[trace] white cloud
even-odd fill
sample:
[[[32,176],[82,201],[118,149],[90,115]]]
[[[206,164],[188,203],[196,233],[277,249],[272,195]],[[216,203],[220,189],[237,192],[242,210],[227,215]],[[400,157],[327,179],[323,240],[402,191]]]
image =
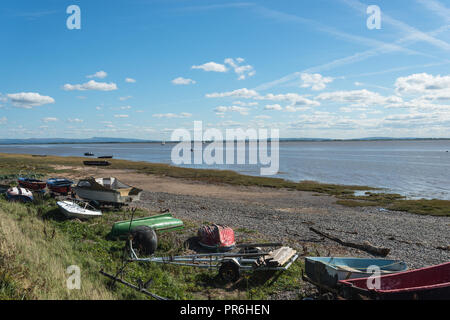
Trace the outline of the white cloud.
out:
[[[317,91],[325,89],[327,84],[332,82],[334,78],[328,77],[324,77],[320,74],[316,73],[316,74],[303,73],[302,75],[301,73],[301,79],[304,83],[300,86],[303,88],[309,88],[309,86],[312,90]]]
[[[254,117],[256,119],[270,119],[271,117],[267,115],[259,115]]]
[[[320,103],[316,101],[306,98],[305,97],[295,93],[289,93],[285,94],[268,94],[264,96],[260,96],[255,99],[278,101],[287,101],[291,103],[291,105],[297,105],[320,106]]]
[[[122,114],[118,114],[113,116],[116,118],[128,118],[129,116],[130,115]]]
[[[1,117],[0,120],[0,124],[6,124],[8,120],[6,117]]]
[[[235,62],[235,60],[231,58],[228,58],[224,60],[225,64],[228,64],[234,71],[238,76],[238,80],[242,80],[246,78],[246,77],[250,77],[252,76],[256,73],[252,65],[239,65],[245,60],[242,58],[237,58]]]
[[[86,76],[88,78],[97,78],[102,79],[106,77],[107,77],[108,74],[104,71],[99,71],[94,74]]]
[[[245,102],[239,101],[235,101],[234,100],[233,105],[238,105],[246,107],[249,106],[256,106],[260,103],[256,102]]]
[[[450,76],[439,76],[441,75],[434,76],[430,74],[425,73],[413,74],[405,77],[401,77],[397,78],[395,84],[397,94],[440,94],[444,93],[448,95],[450,92]]]
[[[158,114],[153,114],[153,117],[160,118],[187,118],[192,116],[192,114],[184,112],[183,113],[177,114],[172,113]]]
[[[54,122],[58,121],[58,118],[52,117],[48,117],[41,119],[41,120],[46,123],[50,122]]]
[[[73,123],[82,123],[85,121],[83,120],[78,118],[74,118],[74,119],[69,118],[68,121],[68,122]]]
[[[124,101],[132,98],[132,96],[125,96],[123,97],[119,97],[120,102],[121,101]]]
[[[230,97],[245,98],[249,99],[250,98],[255,98],[259,96],[259,94],[254,90],[249,89],[245,88],[241,88],[243,89],[238,89],[233,91],[220,93],[216,93],[206,94],[205,96],[208,98],[217,98]]]
[[[237,112],[241,114],[242,115],[248,115],[249,113],[249,108],[237,106],[218,106],[220,107],[216,107],[214,110],[217,115],[222,115],[227,112]]]
[[[125,82],[130,83],[136,83],[136,80],[132,78],[127,78],[126,77]]]
[[[197,82],[193,80],[188,78],[179,77],[174,79],[170,82],[175,85],[185,85],[194,84]]]
[[[360,90],[339,91],[323,93],[317,96],[316,99],[322,101],[328,101],[344,103],[349,103],[355,106],[382,105],[398,104],[403,102],[402,98],[397,96],[390,96],[386,97],[379,94],[365,89]]]
[[[114,83],[96,82],[95,80],[91,80],[86,83],[82,84],[74,84],[76,85],[69,84],[65,84],[64,86],[64,90],[69,91],[79,90],[80,91],[90,90],[107,91],[117,90],[117,85]]]
[[[209,62],[202,65],[194,65],[190,68],[195,69],[201,69],[208,72],[227,72],[228,70],[225,65],[216,63],[214,62]]]
[[[275,104],[271,105],[266,105],[264,108],[264,110],[276,110],[278,111],[284,109],[278,104]]]
[[[20,92],[22,93],[7,94],[7,97],[12,100],[11,101],[14,106],[22,108],[31,109],[32,107],[39,106],[47,104],[54,103],[55,101],[52,97],[48,96],[43,96],[38,93],[30,92]]]

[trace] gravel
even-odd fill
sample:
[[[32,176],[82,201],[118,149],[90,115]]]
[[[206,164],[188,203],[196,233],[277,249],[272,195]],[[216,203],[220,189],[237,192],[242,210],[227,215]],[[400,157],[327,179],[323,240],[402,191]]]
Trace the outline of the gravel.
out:
[[[310,226],[348,241],[361,242],[367,241],[375,246],[391,248],[391,251],[387,258],[404,260],[412,269],[450,261],[450,251],[436,248],[440,246],[447,247],[450,243],[450,217],[441,217],[425,216],[385,210],[381,208],[370,207],[362,208],[348,208],[335,204],[335,197],[295,191],[286,192],[286,196],[255,200],[235,200],[158,192],[145,191],[137,205],[153,210],[169,209],[177,218],[200,222],[211,222],[228,225],[235,229],[242,228],[255,231],[267,240],[287,243],[300,251],[306,247],[311,252],[323,255],[336,255],[370,257],[366,252],[341,246],[333,241],[323,238],[309,230]]]

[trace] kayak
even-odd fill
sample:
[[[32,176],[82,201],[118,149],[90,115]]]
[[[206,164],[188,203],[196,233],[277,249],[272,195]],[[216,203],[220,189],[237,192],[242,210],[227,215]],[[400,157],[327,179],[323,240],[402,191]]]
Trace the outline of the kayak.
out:
[[[339,280],[359,278],[364,278],[372,276],[374,268],[378,268],[381,274],[386,274],[399,272],[407,270],[407,266],[405,262],[396,260],[382,259],[359,258],[345,257],[305,257],[305,272],[309,280],[316,284],[331,288],[335,288],[337,285]]]
[[[72,201],[67,201],[62,201],[56,202],[61,212],[66,216],[70,218],[88,219],[102,216],[102,211],[95,210],[92,206],[91,207],[88,203],[80,201],[76,202]]]
[[[158,215],[136,219],[133,219],[130,227],[130,220],[116,222],[112,227],[110,235],[113,237],[125,237],[132,228],[139,226],[146,226],[150,227],[156,231],[160,231],[161,232],[182,229],[184,225],[182,220],[175,218],[169,213]]]

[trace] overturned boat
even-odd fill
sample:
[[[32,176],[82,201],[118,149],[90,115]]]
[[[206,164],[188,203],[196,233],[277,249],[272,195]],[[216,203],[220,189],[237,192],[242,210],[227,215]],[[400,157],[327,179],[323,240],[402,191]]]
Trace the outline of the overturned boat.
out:
[[[110,235],[113,237],[123,237],[127,236],[130,230],[136,227],[141,226],[147,226],[152,228],[153,230],[161,232],[176,230],[181,229],[184,227],[183,221],[179,219],[175,218],[169,213],[162,214],[153,216],[130,220],[116,222],[113,226]]]
[[[75,187],[72,188],[79,197],[83,199],[91,200],[107,204],[122,204],[129,203],[136,200],[140,200],[140,196],[143,190],[126,184],[113,177],[109,177],[107,178],[88,178],[80,180]]]
[[[86,166],[107,166],[111,165],[111,163],[107,161],[83,161],[83,164]]]
[[[6,192],[7,199],[12,202],[21,202],[25,203],[34,201],[33,195],[31,191],[25,188],[18,187],[9,188]]]
[[[230,227],[221,225],[213,224],[214,225],[200,227],[198,231],[199,244],[204,247],[211,250],[227,251],[233,249],[236,245],[235,241],[234,232]]]
[[[87,203],[87,202],[71,200],[71,201],[68,200],[64,201],[58,201],[57,204],[61,212],[67,217],[71,218],[88,219],[98,217],[102,215],[102,212],[97,210]]]

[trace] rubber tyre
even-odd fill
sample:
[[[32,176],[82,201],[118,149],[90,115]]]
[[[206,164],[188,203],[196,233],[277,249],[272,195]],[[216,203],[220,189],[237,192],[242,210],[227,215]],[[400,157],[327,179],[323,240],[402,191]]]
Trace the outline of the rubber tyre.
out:
[[[138,251],[142,254],[147,255],[151,255],[156,251],[157,247],[157,236],[155,232],[151,227],[145,226],[137,226],[131,230],[131,234],[133,243],[133,248]]]
[[[235,262],[231,260],[229,261],[224,261],[221,265],[219,269],[219,275],[221,279],[227,282],[233,282],[237,281],[240,277],[240,269],[239,265]]]

